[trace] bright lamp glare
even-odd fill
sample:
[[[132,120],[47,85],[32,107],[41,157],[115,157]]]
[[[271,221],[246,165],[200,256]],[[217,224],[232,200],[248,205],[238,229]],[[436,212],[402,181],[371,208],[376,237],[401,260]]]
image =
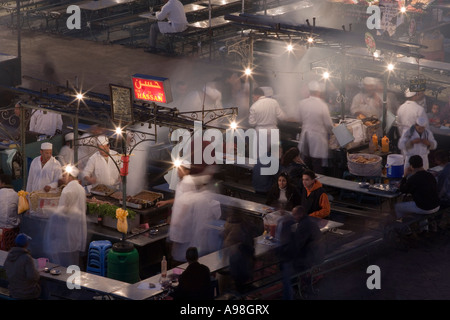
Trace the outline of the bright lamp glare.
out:
[[[376,50],[373,54],[373,57],[378,58],[379,56],[379,54]]]
[[[122,129],[119,127],[118,126],[115,130],[115,131],[117,135],[121,135],[122,133]]]
[[[73,167],[71,165],[67,165],[65,168],[65,172],[69,174],[71,174],[73,170]]]
[[[82,100],[84,97],[84,95],[80,93],[79,92],[76,96],[76,97],[78,100]]]
[[[401,7],[400,11],[402,12],[400,13],[405,13],[406,11],[406,7]]]
[[[307,39],[308,43],[313,43],[314,41],[315,40],[311,37],[310,37]]]
[[[291,44],[287,45],[287,50],[290,52],[294,51],[293,50],[293,46],[294,45]]]
[[[237,123],[234,121],[230,123],[230,128],[232,129],[236,129],[237,127]]]
[[[393,71],[394,69],[394,65],[391,63],[390,62],[387,66],[388,71]]]
[[[178,168],[181,164],[181,160],[177,159],[174,161],[174,166]]]
[[[329,72],[325,71],[323,74],[323,78],[326,79],[328,79],[330,76]]]
[[[246,68],[245,71],[245,75],[249,76],[250,74],[251,76],[252,72],[250,68]]]

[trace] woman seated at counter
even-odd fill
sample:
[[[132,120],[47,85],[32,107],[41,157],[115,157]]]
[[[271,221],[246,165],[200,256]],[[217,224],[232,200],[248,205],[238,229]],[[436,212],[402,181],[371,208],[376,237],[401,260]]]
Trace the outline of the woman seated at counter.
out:
[[[279,174],[277,181],[267,195],[267,199],[266,204],[280,209],[291,211],[295,206],[300,204],[300,195],[298,192],[296,187],[290,183],[289,175],[285,172]]]
[[[330,215],[331,209],[329,200],[324,188],[320,181],[317,180],[314,172],[310,170],[306,170],[303,174],[302,179],[303,185],[304,187],[301,198],[301,205],[311,217],[312,216],[319,218],[325,218]]]

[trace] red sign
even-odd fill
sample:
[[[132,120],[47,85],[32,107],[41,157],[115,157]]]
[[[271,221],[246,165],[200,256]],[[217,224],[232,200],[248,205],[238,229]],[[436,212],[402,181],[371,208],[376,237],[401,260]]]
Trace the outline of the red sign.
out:
[[[165,78],[146,76],[147,75],[134,74],[132,78],[134,94],[136,100],[141,100],[154,102],[165,103],[170,103],[172,100],[172,98],[170,86],[169,79]]]

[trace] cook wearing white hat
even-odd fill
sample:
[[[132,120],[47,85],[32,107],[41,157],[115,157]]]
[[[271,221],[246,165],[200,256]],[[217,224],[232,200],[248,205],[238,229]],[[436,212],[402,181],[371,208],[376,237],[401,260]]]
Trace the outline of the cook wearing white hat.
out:
[[[41,150],[52,150],[52,144],[48,142],[44,142],[46,143],[42,143],[41,146]]]
[[[323,83],[319,83],[319,82],[314,80],[310,82],[309,81],[308,87],[310,91],[317,92],[324,92],[325,90],[325,86]]]
[[[117,170],[116,163],[119,163],[120,159],[120,155],[115,151],[110,149],[108,137],[101,135],[97,137],[99,151],[94,153],[87,162],[83,170],[82,177],[87,183],[92,185],[101,184],[112,186],[118,185],[120,181],[119,171]]]
[[[109,140],[106,136],[102,135],[101,135],[97,137],[98,141],[98,144],[101,145],[107,145],[109,144]]]
[[[74,133],[72,132],[68,133],[65,135],[65,141],[70,141],[74,140]]]
[[[415,121],[414,125],[410,126],[410,128],[404,131],[398,142],[398,146],[405,158],[405,165],[404,170],[406,170],[409,165],[409,158],[414,155],[418,155],[422,157],[423,163],[423,167],[426,171],[429,167],[429,163],[428,156],[431,150],[435,150],[437,146],[437,142],[434,137],[433,133],[428,129],[428,119],[426,114],[421,114]]]
[[[60,163],[52,155],[53,151],[51,143],[46,142],[41,144],[40,156],[33,159],[29,170],[26,191],[29,192],[37,191],[42,189],[47,192],[52,188],[56,188],[58,184],[58,181],[61,176],[62,172]]]
[[[406,89],[404,94],[406,98],[410,98],[416,95],[418,93],[416,92],[412,92],[408,89],[410,88],[408,88]]]
[[[79,169],[76,166],[68,165],[65,168],[65,172],[72,176],[72,177],[77,178],[79,173]]]
[[[68,164],[74,163],[74,152],[73,147],[74,133],[71,132],[66,134],[64,138],[65,140],[65,145],[62,146],[59,153],[57,157],[57,158],[63,167],[64,166]]]
[[[375,78],[371,77],[365,77],[363,80],[363,84],[366,85],[377,85],[377,84],[379,80]]]
[[[273,88],[271,87],[260,87],[263,91],[265,96],[268,97],[272,97],[274,94]]]
[[[423,127],[427,126],[428,121],[425,117],[421,116],[416,120],[416,124],[419,126]]]

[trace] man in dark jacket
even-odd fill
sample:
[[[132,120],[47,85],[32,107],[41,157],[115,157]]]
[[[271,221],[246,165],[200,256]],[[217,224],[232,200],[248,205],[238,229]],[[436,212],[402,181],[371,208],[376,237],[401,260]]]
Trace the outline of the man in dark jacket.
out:
[[[173,295],[174,300],[209,300],[213,299],[213,293],[210,275],[210,271],[208,267],[198,262],[198,250],[194,247],[189,247],[186,251],[186,259],[189,265],[186,269],[180,276],[178,280],[179,284]]]
[[[305,209],[301,206],[296,206],[292,211],[293,221],[285,225],[290,227],[289,233],[289,240],[284,244],[284,248],[281,256],[281,268],[283,276],[283,298],[288,300],[293,298],[291,278],[294,274],[310,268],[315,265],[320,264],[324,258],[324,246],[320,229],[318,225],[313,220],[314,218],[308,215]]]
[[[440,207],[440,202],[438,197],[437,184],[435,177],[428,171],[424,170],[422,157],[418,155],[414,155],[409,158],[409,162],[410,166],[405,170],[404,175],[400,183],[399,189],[402,193],[411,195],[413,200],[414,201],[409,201],[397,203],[395,207],[397,218],[401,218],[408,214],[431,214],[437,212]]]
[[[15,238],[15,247],[11,248],[5,261],[4,268],[5,268],[9,284],[8,287],[10,293],[13,298],[22,300],[35,299],[39,298],[41,294],[41,287],[39,283],[40,277],[39,272],[35,269],[34,260],[31,255],[29,250],[27,249],[30,238],[25,234],[21,233]]]

